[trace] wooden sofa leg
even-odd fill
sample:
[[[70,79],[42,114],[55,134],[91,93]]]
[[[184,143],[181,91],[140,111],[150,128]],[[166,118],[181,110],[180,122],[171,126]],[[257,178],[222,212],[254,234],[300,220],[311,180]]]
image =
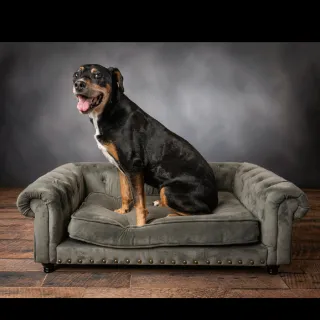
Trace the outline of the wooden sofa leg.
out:
[[[54,271],[54,264],[49,263],[47,264],[42,264],[44,269],[45,274],[46,273],[50,273]]]
[[[276,275],[278,274],[279,266],[277,265],[271,265],[267,266],[267,272],[271,275]]]

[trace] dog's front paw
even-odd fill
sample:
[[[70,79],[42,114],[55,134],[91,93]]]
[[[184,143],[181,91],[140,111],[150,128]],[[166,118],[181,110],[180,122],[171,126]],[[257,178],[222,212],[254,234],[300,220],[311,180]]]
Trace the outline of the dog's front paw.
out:
[[[114,210],[116,212],[120,214],[125,214],[129,212],[129,209],[127,208],[121,207],[121,208]]]
[[[149,213],[147,209],[137,209],[137,214],[136,219],[137,217],[137,221],[136,225],[138,226],[142,226],[146,224],[146,218],[148,214]]]

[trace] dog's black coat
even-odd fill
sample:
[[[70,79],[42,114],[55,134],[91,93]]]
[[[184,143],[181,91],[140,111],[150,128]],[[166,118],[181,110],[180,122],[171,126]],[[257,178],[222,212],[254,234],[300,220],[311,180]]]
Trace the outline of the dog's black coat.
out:
[[[209,214],[218,206],[218,194],[215,177],[212,168],[199,152],[187,141],[171,131],[144,111],[126,96],[123,92],[122,76],[118,87],[113,71],[119,69],[113,68],[106,68],[96,64],[83,66],[87,68],[97,68],[102,75],[100,79],[91,79],[91,81],[102,86],[109,84],[112,88],[111,98],[105,107],[98,121],[100,131],[99,142],[113,143],[118,153],[120,168],[130,177],[136,173],[143,172],[144,182],[151,186],[160,189],[165,186],[165,193],[169,207],[179,212],[193,214]]]

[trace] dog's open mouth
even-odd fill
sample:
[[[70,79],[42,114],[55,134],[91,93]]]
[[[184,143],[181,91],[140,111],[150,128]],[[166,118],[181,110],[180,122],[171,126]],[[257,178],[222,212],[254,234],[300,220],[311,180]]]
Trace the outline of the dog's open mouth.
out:
[[[103,92],[96,97],[90,98],[84,95],[78,94],[76,96],[78,99],[77,109],[82,112],[87,112],[92,109],[98,106],[102,101],[103,97]]]

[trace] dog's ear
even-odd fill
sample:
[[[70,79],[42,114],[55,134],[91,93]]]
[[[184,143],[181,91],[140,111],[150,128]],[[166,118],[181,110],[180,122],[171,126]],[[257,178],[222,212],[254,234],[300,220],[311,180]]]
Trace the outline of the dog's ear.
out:
[[[112,76],[112,80],[115,82],[116,82],[120,92],[123,93],[124,91],[123,81],[123,77],[119,69],[114,67],[111,67],[107,69],[111,72]]]

